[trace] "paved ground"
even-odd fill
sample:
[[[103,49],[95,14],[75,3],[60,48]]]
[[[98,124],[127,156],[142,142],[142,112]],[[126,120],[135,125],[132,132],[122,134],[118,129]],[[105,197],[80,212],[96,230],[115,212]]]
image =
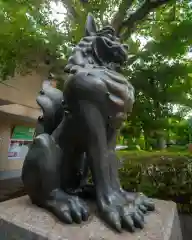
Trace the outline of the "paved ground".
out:
[[[22,182],[20,178],[11,178],[13,179],[0,180],[0,202],[10,199],[18,197],[25,195]]]

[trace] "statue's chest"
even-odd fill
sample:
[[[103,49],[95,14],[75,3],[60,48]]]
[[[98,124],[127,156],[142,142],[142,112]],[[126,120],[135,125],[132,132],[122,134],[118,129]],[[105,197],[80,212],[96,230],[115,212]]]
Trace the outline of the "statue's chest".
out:
[[[110,80],[117,83],[122,84],[127,84],[127,79],[122,75],[114,71],[110,70],[102,69],[103,68],[99,69],[95,68],[94,70],[94,67],[91,71],[91,75],[92,75],[102,78],[104,80]]]
[[[125,104],[126,104],[126,102],[131,100],[131,98],[134,102],[134,89],[133,87],[124,76],[116,72],[107,70],[101,70],[97,75],[105,84],[108,90],[109,96],[109,98],[113,101],[115,101],[115,103],[122,102]]]
[[[131,84],[122,75],[104,68],[87,68],[81,70],[78,74],[73,77],[66,83],[65,87],[65,91],[66,97],[74,100],[74,96],[76,96],[76,99],[85,99],[94,103],[99,103],[107,108],[108,114],[114,118],[118,118],[119,114],[124,114],[131,109],[134,101],[134,90]]]

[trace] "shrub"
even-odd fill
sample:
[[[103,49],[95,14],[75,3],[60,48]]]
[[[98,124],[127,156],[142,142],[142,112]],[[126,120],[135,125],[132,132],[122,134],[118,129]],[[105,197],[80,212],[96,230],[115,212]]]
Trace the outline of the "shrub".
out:
[[[165,151],[161,152],[129,151],[123,151],[117,154],[121,157],[121,167],[119,170],[120,178],[123,188],[129,191],[135,191],[144,193],[150,197],[157,198],[165,200],[171,200],[177,202],[180,212],[192,212],[192,155],[187,152],[171,152]]]

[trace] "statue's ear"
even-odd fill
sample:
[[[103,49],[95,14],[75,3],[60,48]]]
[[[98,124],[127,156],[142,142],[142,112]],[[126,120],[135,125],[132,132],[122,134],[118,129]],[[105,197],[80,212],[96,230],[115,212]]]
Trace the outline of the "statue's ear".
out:
[[[88,14],[85,26],[85,30],[86,36],[91,36],[96,35],[97,29],[95,21],[92,15],[93,14],[88,13]]]

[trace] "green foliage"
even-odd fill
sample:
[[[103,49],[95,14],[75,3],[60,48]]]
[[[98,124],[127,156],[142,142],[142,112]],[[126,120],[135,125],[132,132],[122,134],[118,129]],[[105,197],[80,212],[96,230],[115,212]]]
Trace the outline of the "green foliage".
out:
[[[173,139],[178,143],[183,144],[185,145],[189,143],[191,131],[188,120],[182,120],[180,121],[171,122],[170,125],[170,129],[173,135],[172,138]]]
[[[137,138],[144,133],[145,140],[147,149],[151,144],[151,140],[154,139],[169,138],[167,130],[171,128],[170,123],[169,124],[170,118],[177,118],[177,120],[182,121],[173,112],[173,104],[177,104],[184,109],[190,110],[191,106],[192,83],[191,74],[192,68],[191,61],[186,56],[192,41],[192,36],[190,30],[192,26],[191,9],[187,2],[187,1],[173,5],[168,5],[163,9],[157,9],[154,14],[154,18],[140,26],[136,35],[135,38],[131,37],[127,41],[130,47],[130,54],[136,55],[136,61],[132,63],[131,68],[125,69],[125,73],[136,89],[136,100],[132,114],[125,129],[122,129],[121,134],[128,133]],[[145,37],[149,41],[144,46],[139,36]],[[175,6],[174,18],[169,20],[169,16],[172,16],[173,9]],[[184,113],[181,108],[178,111],[177,115]],[[185,139],[188,137],[185,132]]]
[[[168,139],[172,137],[176,138],[176,135],[181,134],[187,142],[186,131],[182,134],[182,127],[176,130],[178,124],[170,123],[170,119],[176,119],[181,122],[181,115],[179,120],[172,112],[174,103],[181,105],[178,115],[185,112],[191,108],[192,83],[191,62],[186,56],[192,43],[192,13],[191,8],[187,1],[156,1],[154,4],[163,2],[168,3],[162,7],[160,3],[155,7],[150,5],[152,1],[131,1],[129,5],[126,0],[118,1],[103,1],[95,0],[87,3],[76,0],[65,1],[61,0],[55,1],[62,3],[66,9],[62,23],[55,20],[50,19],[52,1],[48,0],[36,1],[38,0],[8,0],[10,1],[0,0],[0,18],[1,22],[0,37],[0,78],[5,79],[9,76],[14,75],[15,71],[25,71],[35,67],[48,58],[50,65],[50,71],[54,73],[59,81],[59,87],[62,87],[65,76],[63,76],[63,66],[64,66],[73,46],[77,43],[84,34],[84,25],[86,18],[88,12],[92,12],[99,27],[108,24],[112,24],[116,31],[120,36],[129,46],[128,59],[127,64],[124,69],[124,73],[134,86],[136,90],[136,102],[131,116],[128,121],[121,130],[124,139],[136,139],[134,144],[144,148],[159,147],[160,143],[163,138]],[[138,15],[135,18],[135,22],[133,25],[130,20],[133,15],[137,13],[137,9],[142,8],[143,4],[149,4],[148,10],[143,17]]]
[[[170,152],[181,152],[189,150],[188,149],[188,145],[172,145],[171,147],[170,145],[168,149],[165,149]]]
[[[53,23],[48,19],[49,7],[42,4],[43,1],[26,1],[22,0],[12,1],[11,0],[7,1],[0,0],[0,19],[1,23],[0,34],[0,78],[4,80],[9,76],[13,76],[15,74],[15,70],[21,71],[25,70],[29,70],[30,68],[35,67],[40,63],[42,63],[45,59],[47,52],[56,54],[59,45],[63,41],[60,34]]]
[[[131,152],[125,151],[118,153],[122,161],[122,165],[119,171],[121,181],[123,188],[129,191],[142,192],[149,196],[153,198],[157,198],[167,200],[173,200],[178,204],[180,211],[185,212],[192,212],[192,155],[189,153],[183,151],[179,152],[172,151],[147,152],[143,151]]]

